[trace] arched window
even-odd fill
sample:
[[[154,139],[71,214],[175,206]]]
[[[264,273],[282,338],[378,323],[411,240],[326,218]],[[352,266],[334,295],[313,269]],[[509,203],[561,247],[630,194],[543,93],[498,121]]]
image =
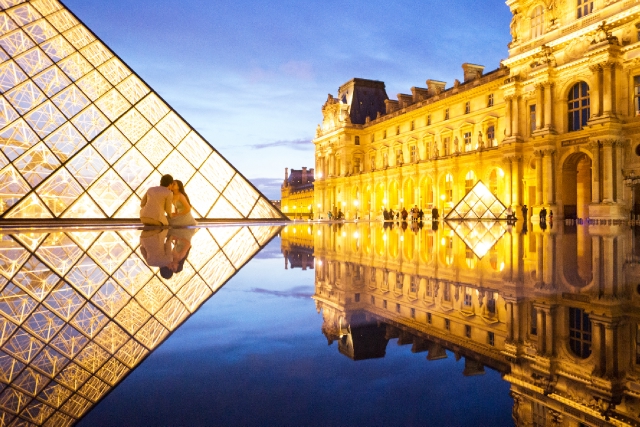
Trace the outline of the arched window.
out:
[[[465,196],[472,189],[476,179],[475,174],[473,171],[469,171],[466,176],[465,179]]]
[[[453,188],[453,177],[451,174],[447,174],[445,178],[445,188],[446,202],[452,202],[453,196],[452,198]]]
[[[498,176],[497,171],[495,168],[491,173],[489,179],[489,189],[493,195],[497,197],[498,187]]]
[[[590,356],[591,352],[592,332],[591,323],[588,315],[582,309],[574,308],[569,308],[569,342],[571,350],[575,355],[584,359]]]
[[[568,109],[568,124],[569,122],[568,130],[569,132],[581,130],[586,125],[590,115],[590,110],[589,87],[585,82],[580,82],[572,87],[569,94]]]
[[[531,17],[531,39],[539,37],[543,35],[544,14],[544,10],[542,5],[538,5],[533,11]]]

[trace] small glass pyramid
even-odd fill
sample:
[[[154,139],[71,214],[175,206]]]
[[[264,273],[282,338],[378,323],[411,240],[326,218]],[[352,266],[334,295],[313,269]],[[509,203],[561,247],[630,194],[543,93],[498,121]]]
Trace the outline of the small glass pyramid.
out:
[[[186,191],[193,199],[194,217],[236,219],[285,218],[279,211],[82,23],[58,0],[0,0],[0,219],[99,218],[138,218],[141,198],[149,187],[158,185],[160,176],[167,173],[184,182]]]
[[[455,221],[448,224],[473,252],[481,260],[500,239],[505,234],[506,230],[503,222],[494,220],[493,221],[468,220],[470,221]]]
[[[445,219],[451,221],[458,221],[465,220],[480,221],[485,220],[489,221],[506,220],[506,208],[491,192],[480,180],[475,185],[455,207],[447,215]]]

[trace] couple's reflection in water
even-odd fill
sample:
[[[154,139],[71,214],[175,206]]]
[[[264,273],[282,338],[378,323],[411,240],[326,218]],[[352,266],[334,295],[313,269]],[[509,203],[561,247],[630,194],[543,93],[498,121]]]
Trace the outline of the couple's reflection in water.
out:
[[[183,270],[185,262],[191,249],[191,241],[197,230],[193,228],[171,228],[169,229],[149,229],[141,231],[140,240],[140,251],[147,264],[151,267],[159,267],[160,275],[165,279],[171,279],[174,273],[179,273]]]
[[[465,359],[463,376],[481,375],[487,367],[498,371],[510,385],[513,400],[512,417],[517,426],[577,426],[640,425],[640,253],[639,234],[627,226],[588,226],[557,223],[554,227],[498,221],[435,223],[418,231],[380,224],[347,224],[338,228],[304,225],[287,227],[283,233],[283,244],[294,254],[296,243],[304,248],[313,247],[315,259],[315,305],[323,317],[322,331],[330,344],[337,342],[339,353],[356,360],[384,357],[389,340],[396,339],[399,345],[410,345],[413,352],[426,352],[428,360],[433,361],[452,356]]]
[[[250,227],[245,225],[196,229],[180,228],[149,231],[127,229],[59,231],[0,231],[0,425],[71,426],[79,420],[130,373],[174,331],[274,237],[280,226]]]

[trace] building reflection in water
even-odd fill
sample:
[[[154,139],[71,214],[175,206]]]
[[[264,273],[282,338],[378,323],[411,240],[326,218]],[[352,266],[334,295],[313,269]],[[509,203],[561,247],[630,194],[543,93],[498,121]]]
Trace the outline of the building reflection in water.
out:
[[[337,341],[341,353],[355,360],[383,357],[388,340],[394,338],[415,352],[426,352],[428,361],[446,358],[448,350],[465,359],[464,375],[482,375],[485,366],[498,370],[511,385],[511,395],[514,400],[513,417],[517,426],[639,425],[640,421],[640,269],[637,237],[629,228],[567,227],[558,223],[551,229],[526,233],[499,222],[491,227],[455,224],[436,227],[384,227],[380,224],[361,223],[327,226],[288,226],[282,233],[284,247],[294,232],[299,245],[314,248],[316,268],[315,301],[324,318],[323,331],[330,343]],[[464,242],[475,242],[481,246],[471,247]]]
[[[245,227],[237,226],[174,232],[141,232],[137,230],[58,232],[33,232],[0,235],[0,425],[32,425],[63,426],[73,424],[113,388],[265,245],[277,234],[281,227]]]

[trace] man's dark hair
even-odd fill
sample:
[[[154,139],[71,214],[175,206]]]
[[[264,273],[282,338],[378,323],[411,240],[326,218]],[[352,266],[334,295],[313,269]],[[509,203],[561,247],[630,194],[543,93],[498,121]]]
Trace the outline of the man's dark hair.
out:
[[[167,187],[171,184],[174,180],[172,176],[168,174],[162,176],[160,182],[160,186]]]

